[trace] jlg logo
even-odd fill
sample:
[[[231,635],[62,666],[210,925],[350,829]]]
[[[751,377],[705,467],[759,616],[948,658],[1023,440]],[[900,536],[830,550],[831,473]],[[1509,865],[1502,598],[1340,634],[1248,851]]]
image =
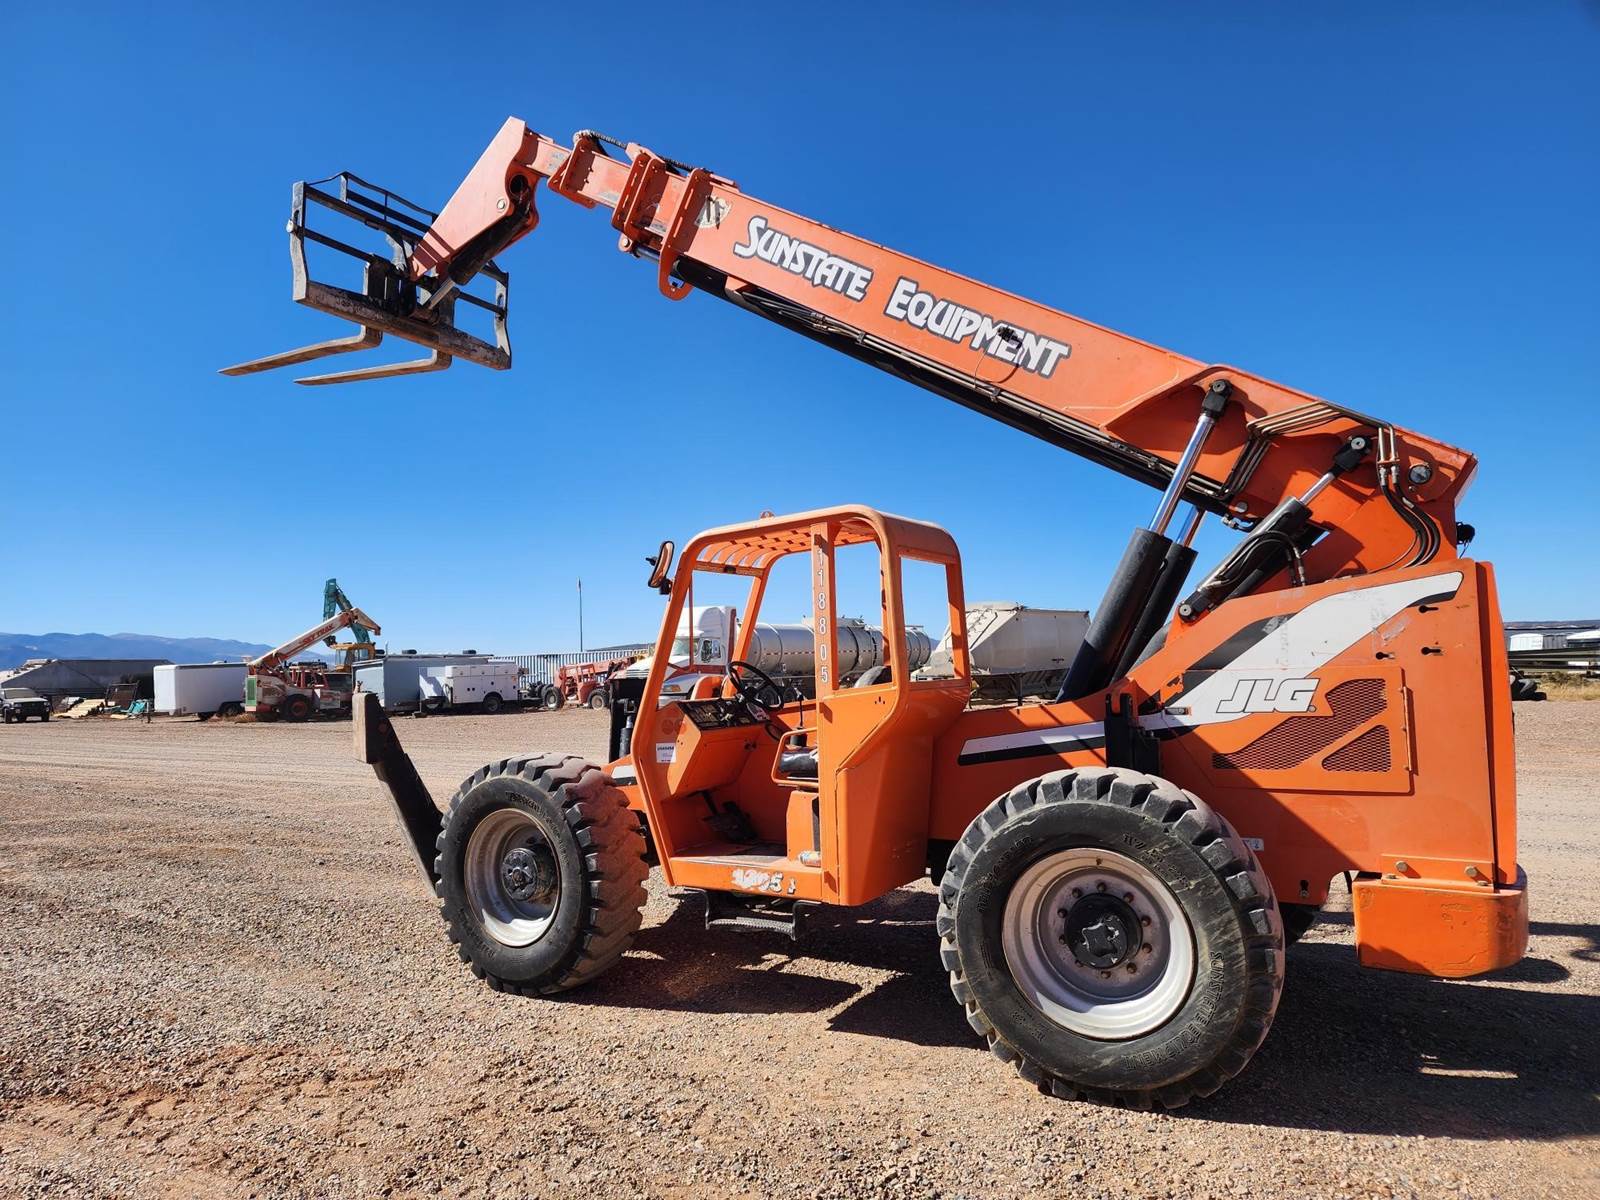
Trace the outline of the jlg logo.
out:
[[[1232,694],[1217,704],[1218,714],[1238,715],[1261,713],[1304,713],[1311,710],[1318,684],[1315,678],[1284,678],[1280,676],[1238,678]]]

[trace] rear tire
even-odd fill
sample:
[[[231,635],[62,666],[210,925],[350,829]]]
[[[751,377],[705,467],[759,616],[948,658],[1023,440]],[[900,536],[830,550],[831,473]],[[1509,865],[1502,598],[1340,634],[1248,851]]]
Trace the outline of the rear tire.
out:
[[[941,884],[938,920],[941,958],[970,1023],[998,1058],[1013,1063],[1023,1077],[1056,1096],[1144,1108],[1177,1106],[1213,1092],[1242,1069],[1267,1035],[1281,993],[1284,963],[1284,926],[1270,884],[1253,855],[1227,823],[1198,798],[1165,780],[1119,767],[1057,771],[1019,785],[976,817],[954,848]]]
[[[609,708],[610,704],[609,692],[604,689],[598,689],[589,696],[588,707],[593,710],[603,710]]]
[[[312,706],[310,700],[306,696],[297,694],[288,697],[278,709],[285,720],[292,722],[304,722],[312,715]]]
[[[481,711],[485,714],[492,715],[500,711],[502,704],[502,699],[498,693],[492,692],[485,695],[480,704]]]
[[[590,981],[621,959],[639,929],[645,898],[645,845],[638,819],[600,769],[576,757],[553,754],[514,758],[484,767],[462,784],[452,799],[437,842],[437,889],[449,935],[464,963],[495,990],[531,995],[555,993]]]
[[[230,701],[221,705],[217,711],[217,715],[226,719],[232,719],[240,716],[243,712],[243,704],[240,702],[234,702]]]

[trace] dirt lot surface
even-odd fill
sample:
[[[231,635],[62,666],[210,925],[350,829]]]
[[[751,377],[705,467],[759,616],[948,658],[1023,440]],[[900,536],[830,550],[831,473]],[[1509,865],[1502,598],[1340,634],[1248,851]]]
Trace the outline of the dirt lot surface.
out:
[[[1288,986],[1272,1034],[1248,1071],[1217,1096],[1169,1116],[1104,1109],[1044,1098],[979,1047],[949,994],[935,954],[932,891],[925,886],[819,920],[798,949],[772,935],[703,930],[699,911],[653,884],[643,932],[628,959],[592,987],[556,1001],[496,995],[459,966],[369,773],[348,757],[349,726],[61,721],[0,729],[0,1195],[936,1196],[1600,1196],[1600,840],[1600,704],[1519,704],[1523,861],[1534,881],[1531,956],[1498,976],[1450,983],[1357,969],[1346,915],[1332,911],[1289,956]],[[486,760],[531,748],[600,752],[599,714],[572,712],[402,722],[400,731],[437,796]]]

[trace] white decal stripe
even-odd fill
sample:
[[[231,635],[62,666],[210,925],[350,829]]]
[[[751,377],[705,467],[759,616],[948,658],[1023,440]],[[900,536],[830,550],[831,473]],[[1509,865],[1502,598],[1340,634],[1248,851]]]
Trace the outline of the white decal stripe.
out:
[[[1187,728],[1238,719],[1240,712],[1219,712],[1219,705],[1235,692],[1239,672],[1258,677],[1304,678],[1310,675],[1413,604],[1428,597],[1458,590],[1464,573],[1455,571],[1343,592],[1321,598],[1297,612],[1179,700],[1187,712],[1159,713],[1140,719],[1145,728]]]
[[[962,746],[960,757],[1025,748],[1046,747],[1104,736],[1104,724],[1099,722],[1024,731],[969,740]]]

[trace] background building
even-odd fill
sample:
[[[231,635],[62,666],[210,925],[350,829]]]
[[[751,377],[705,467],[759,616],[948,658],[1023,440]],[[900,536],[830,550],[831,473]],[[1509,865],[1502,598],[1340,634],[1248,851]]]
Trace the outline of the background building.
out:
[[[104,696],[108,687],[120,684],[134,684],[138,698],[153,697],[153,668],[166,663],[166,659],[130,659],[32,659],[11,671],[0,674],[0,686],[26,687],[56,703],[68,696],[99,698]]]

